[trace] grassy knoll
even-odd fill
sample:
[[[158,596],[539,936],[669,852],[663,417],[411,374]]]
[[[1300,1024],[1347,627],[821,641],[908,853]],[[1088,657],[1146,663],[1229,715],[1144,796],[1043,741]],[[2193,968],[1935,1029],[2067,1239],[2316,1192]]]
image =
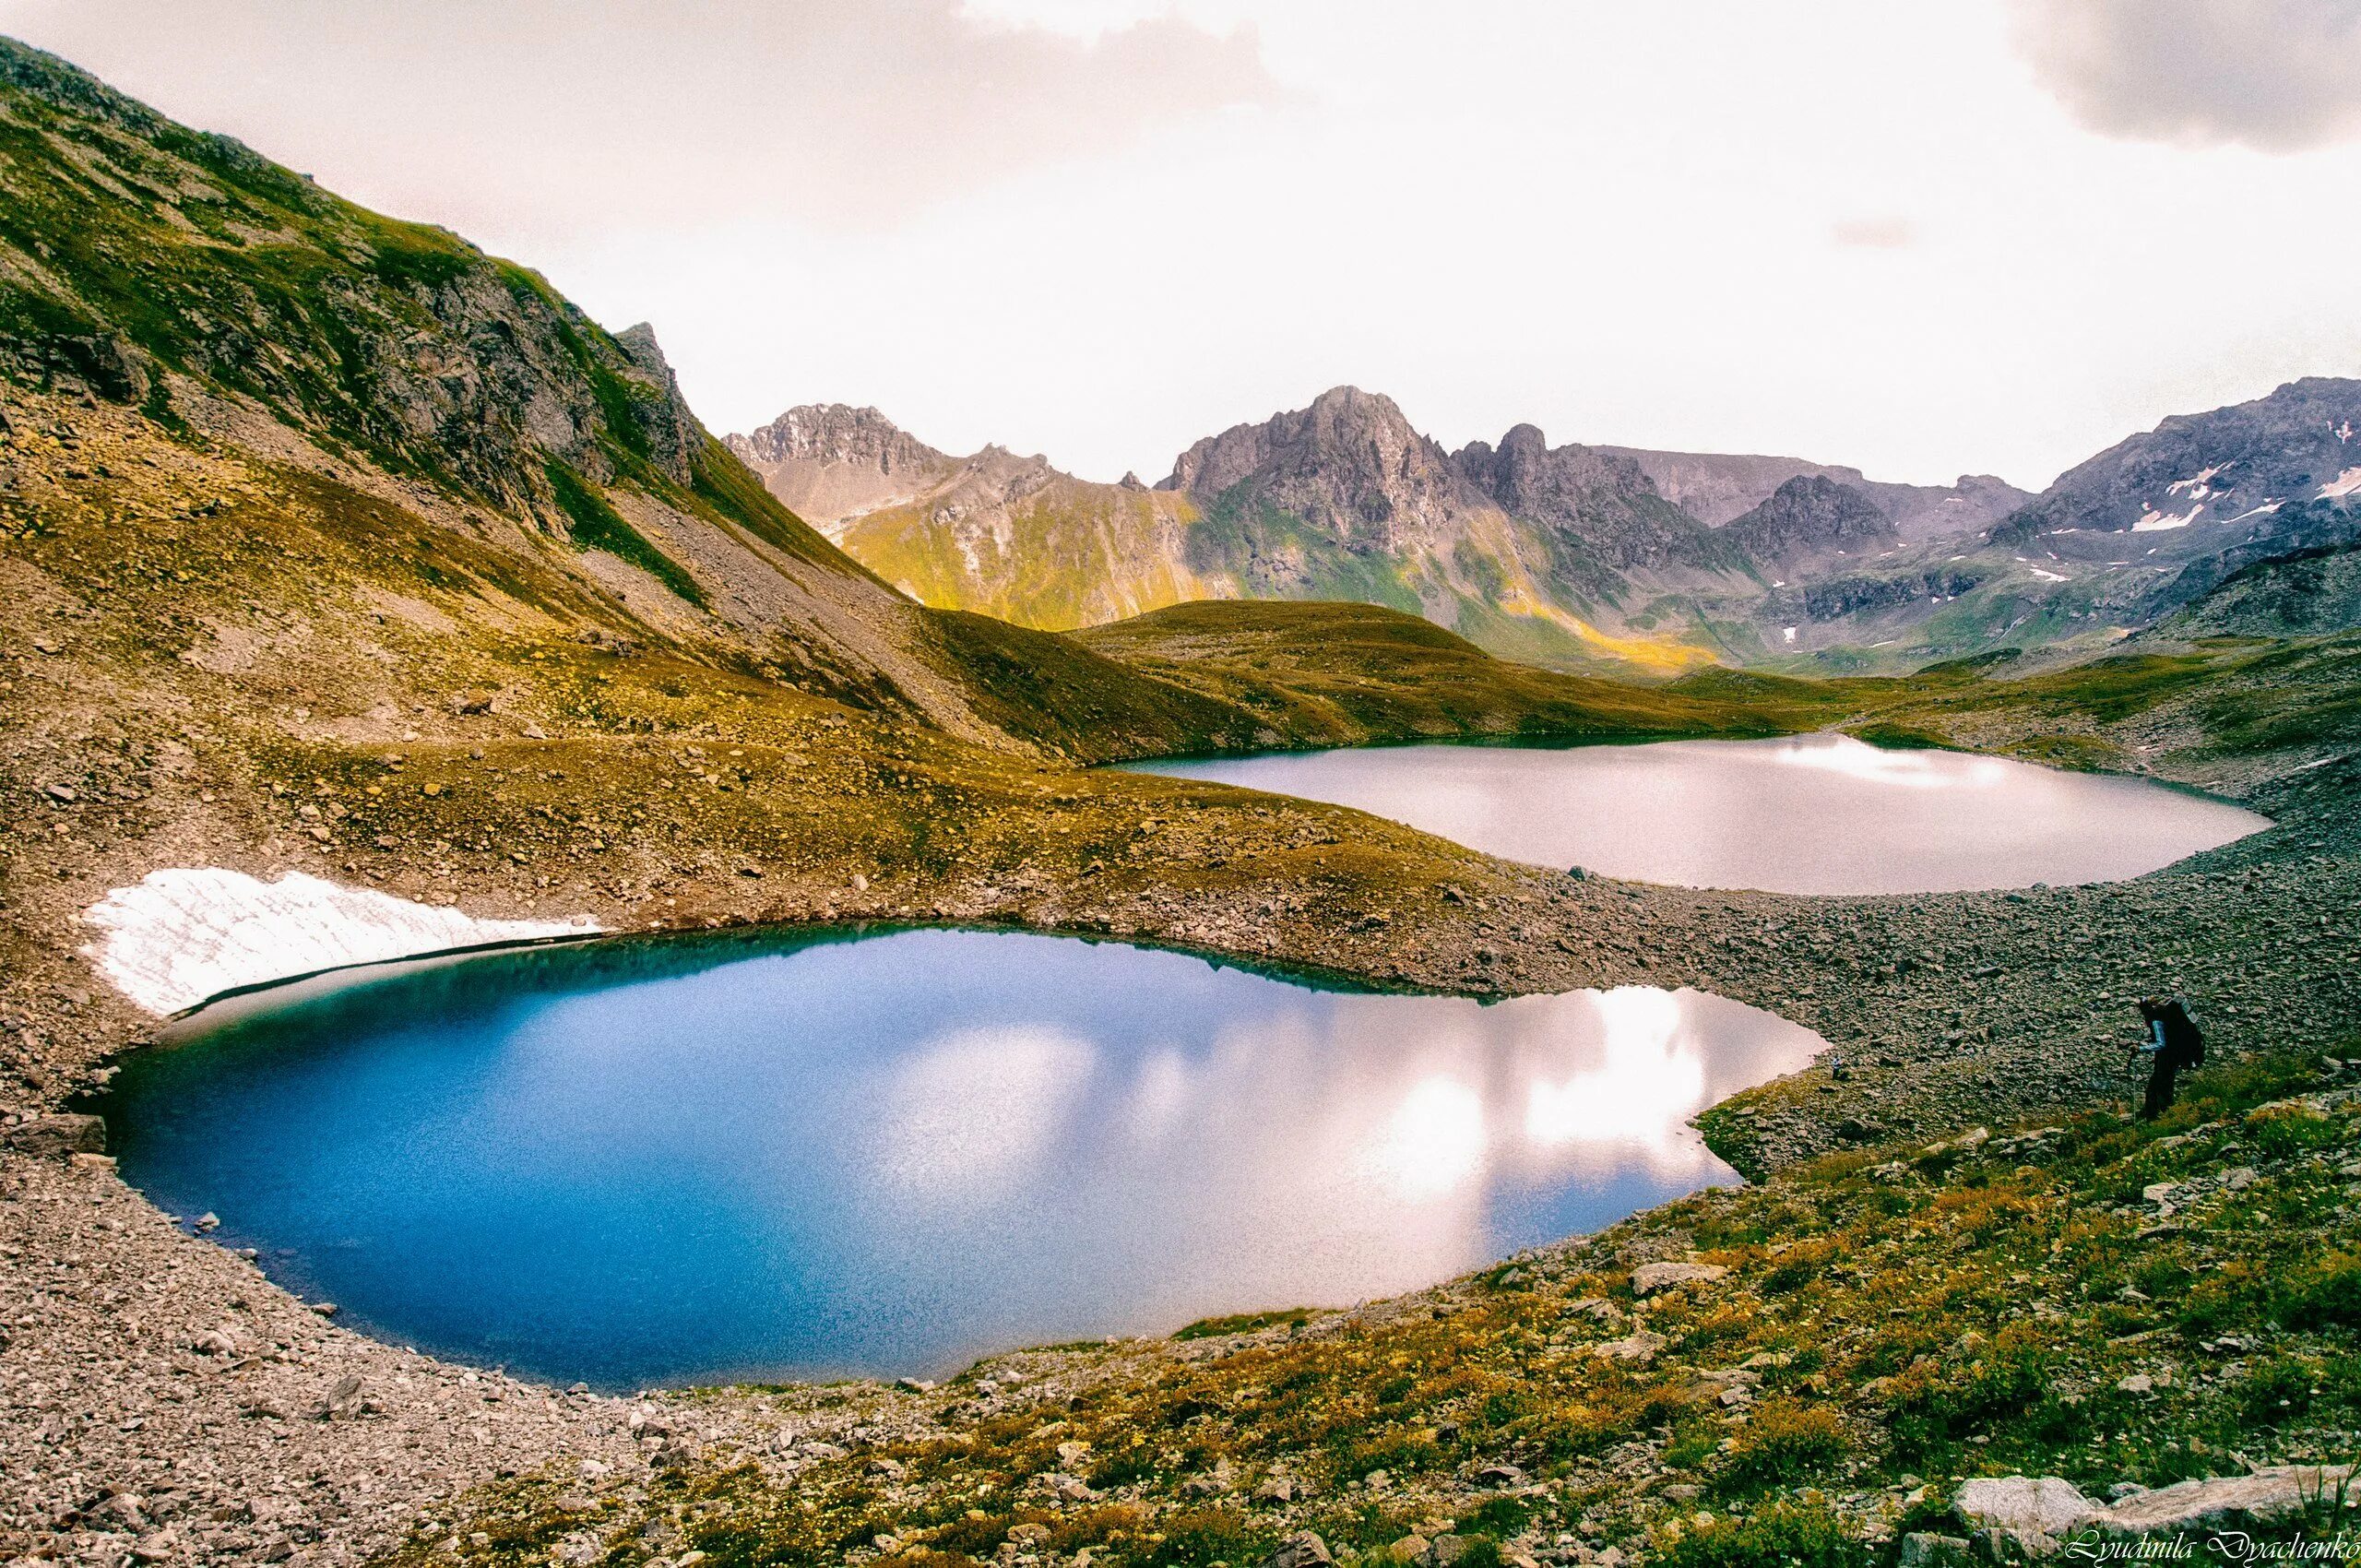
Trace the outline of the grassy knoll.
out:
[[[1600,739],[1712,735],[1748,736],[1809,729],[1843,710],[1845,695],[1807,682],[1691,681],[1655,685],[1565,673],[1500,659],[1452,632],[1406,613],[1370,604],[1200,600],[1076,634],[1074,640],[1151,675],[1256,714],[1258,745],[1303,744],[1299,736],[1330,736],[1337,743],[1469,734]]]

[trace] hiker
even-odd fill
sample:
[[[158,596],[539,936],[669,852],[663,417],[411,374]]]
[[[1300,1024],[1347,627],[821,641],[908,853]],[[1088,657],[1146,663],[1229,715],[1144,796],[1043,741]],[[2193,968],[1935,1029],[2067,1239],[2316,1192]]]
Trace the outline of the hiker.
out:
[[[2140,1049],[2153,1055],[2153,1071],[2147,1087],[2142,1112],[2142,1119],[2154,1119],[2172,1105],[2175,1096],[2175,1077],[2179,1071],[2203,1063],[2203,1036],[2191,1016],[2184,997],[2147,997],[2138,1004],[2148,1028],[2149,1039]]]

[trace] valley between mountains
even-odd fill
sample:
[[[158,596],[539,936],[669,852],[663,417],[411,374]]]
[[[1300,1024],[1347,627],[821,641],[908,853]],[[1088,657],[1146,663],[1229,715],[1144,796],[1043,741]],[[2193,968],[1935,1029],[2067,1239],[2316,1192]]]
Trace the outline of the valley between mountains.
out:
[[[2361,1420],[2356,1069],[2361,1043],[2361,658],[2336,432],[2355,383],[2308,383],[2125,443],[2034,499],[1981,482],[1902,495],[1845,473],[1504,440],[1444,455],[1382,398],[1348,392],[1191,447],[1168,487],[1090,486],[998,452],[952,461],[871,418],[822,410],[726,444],[689,410],[650,329],[608,332],[526,268],[346,202],[238,143],[185,129],[53,58],[0,39],[0,1557],[72,1562],[733,1563],[1887,1562],[1980,1527],[1969,1482],[2022,1473],[2230,1518],[2219,1495],[2166,1489],[2260,1468],[2260,1529],[2332,1526]],[[445,1362],[348,1331],[123,1183],[77,1108],[159,1025],[102,977],[87,910],[169,867],[314,877],[486,920],[590,923],[632,939],[690,929],[943,921],[1116,937],[1394,986],[1488,997],[1615,984],[1692,985],[1779,1012],[1830,1041],[1818,1064],[1709,1111],[1711,1145],[1752,1179],[1391,1302],[1297,1303],[1151,1338],[1012,1352],[935,1387],[855,1384],[596,1396]],[[2129,883],[1940,896],[1804,897],[1635,885],[1502,861],[1349,810],[1094,766],[1145,756],[1444,738],[1752,737],[1826,730],[2141,775],[2250,804],[2273,828]],[[2120,1118],[2131,999],[2176,985],[2204,1000],[2216,1063],[2165,1123]],[[2019,1520],[1987,1552],[2056,1546]],[[2072,1526],[2148,1528],[2127,1502]],[[1790,624],[1812,670],[1775,668]]]

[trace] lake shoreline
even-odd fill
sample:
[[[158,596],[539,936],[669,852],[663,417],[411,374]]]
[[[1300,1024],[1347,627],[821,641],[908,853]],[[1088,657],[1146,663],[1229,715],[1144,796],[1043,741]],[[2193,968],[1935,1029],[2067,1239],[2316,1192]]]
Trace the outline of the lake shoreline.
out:
[[[1460,851],[1349,813],[1283,811],[1268,818],[1180,812],[1164,791],[1122,791],[1157,853],[1125,877],[984,873],[848,881],[724,876],[699,883],[697,904],[663,915],[587,886],[564,910],[619,930],[943,919],[1152,941],[1241,961],[1309,964],[1377,981],[1483,996],[1632,983],[1696,986],[1775,1011],[1821,1032],[1844,1058],[1725,1103],[1701,1121],[1714,1151],[1755,1179],[1829,1149],[2011,1121],[2054,1106],[2120,1101],[2130,996],[2176,976],[2201,999],[2222,1050],[2333,1040],[2361,1024],[2338,921],[2361,898],[2354,762],[2248,778],[2246,800],[2278,819],[2276,828],[2128,884],[2019,893],[1834,899],[1703,893],[1571,877]],[[561,1459],[644,1477],[648,1458],[777,1420],[777,1398],[668,1396],[644,1408],[431,1361],[344,1330],[270,1286],[250,1264],[176,1229],[97,1162],[7,1156],[7,1233],[48,1304],[39,1322],[14,1329],[0,1396],[38,1418],[21,1437],[37,1476],[61,1449],[84,1471],[164,1479],[194,1446],[207,1451],[212,1479],[188,1479],[189,1498],[234,1497],[263,1478],[308,1468],[321,1479],[296,1513],[225,1530],[264,1550],[281,1540],[314,1562],[346,1562],[391,1543],[435,1498]],[[42,1001],[16,1004],[18,1040],[58,1107],[106,1057],[150,1035],[154,1026],[75,975],[70,945],[58,945]],[[29,885],[38,907],[13,913],[35,927],[72,932],[87,875],[136,881],[157,841],[89,842],[98,865],[76,880]],[[829,1410],[818,1390],[784,1397],[812,1442],[918,1420],[908,1396],[878,1387]],[[1434,869],[1423,899],[1380,877],[1336,883],[1322,859],[1360,843],[1406,846]],[[243,835],[219,827],[164,839],[179,863],[281,867]],[[507,883],[464,871],[419,888],[513,912]],[[1110,1348],[1091,1375],[1114,1378],[1180,1348],[1151,1340]],[[1258,860],[1241,883],[1236,856],[1273,829],[1320,841]],[[1062,810],[1045,802],[1031,829],[1047,844]],[[190,1348],[216,1331],[232,1341],[227,1355]],[[127,1411],[102,1424],[75,1413]]]

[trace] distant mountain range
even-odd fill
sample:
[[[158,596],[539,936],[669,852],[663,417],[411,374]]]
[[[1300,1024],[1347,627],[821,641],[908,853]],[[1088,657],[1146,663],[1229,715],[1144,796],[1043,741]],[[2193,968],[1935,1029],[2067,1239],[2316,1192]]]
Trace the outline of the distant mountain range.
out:
[[[1046,629],[1072,629],[1196,598],[1344,599],[1408,609],[1501,653],[1569,666],[1615,658],[1668,669],[1709,658],[1750,663],[1887,667],[2013,647],[2103,644],[2172,613],[2252,562],[2349,538],[2361,490],[2361,381],[2310,379],[2239,407],[2174,419],[2071,469],[2038,497],[1977,474],[1941,487],[1878,482],[1852,468],[1786,457],[1549,444],[1530,423],[1451,452],[1416,429],[1391,398],[1348,386],[1193,443],[1157,485],[1092,483],[995,446],[958,458],[918,443],[873,409],[803,406],[729,444],[782,501],[872,569],[927,604],[979,611]]]

